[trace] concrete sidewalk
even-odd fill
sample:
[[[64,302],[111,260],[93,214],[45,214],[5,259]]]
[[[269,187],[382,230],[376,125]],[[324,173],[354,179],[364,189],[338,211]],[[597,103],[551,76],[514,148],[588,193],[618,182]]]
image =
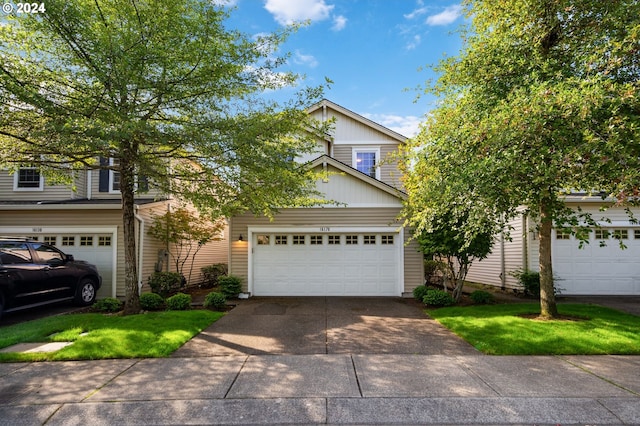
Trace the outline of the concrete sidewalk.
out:
[[[461,425],[640,424],[640,356],[536,356],[532,357],[468,355],[370,355],[328,354],[324,355],[254,355],[184,358],[0,364],[0,425],[99,425],[132,424],[144,425],[225,424],[456,424]]]

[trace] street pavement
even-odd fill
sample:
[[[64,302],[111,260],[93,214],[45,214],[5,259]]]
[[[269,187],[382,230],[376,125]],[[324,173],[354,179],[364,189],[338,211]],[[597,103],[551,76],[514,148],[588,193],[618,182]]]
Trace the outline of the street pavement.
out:
[[[402,299],[267,298],[245,301],[176,352],[172,358],[0,364],[0,425],[68,425],[297,424],[580,425],[640,425],[640,356],[484,356],[421,313],[418,306]]]

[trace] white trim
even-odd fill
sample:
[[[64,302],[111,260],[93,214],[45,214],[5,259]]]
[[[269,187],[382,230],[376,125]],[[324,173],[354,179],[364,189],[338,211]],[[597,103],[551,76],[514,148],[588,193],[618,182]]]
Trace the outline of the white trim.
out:
[[[365,140],[359,141],[347,140],[342,141],[334,141],[335,145],[345,146],[348,145],[389,145],[398,146],[400,143],[397,141],[383,140],[377,141]]]
[[[42,173],[38,171],[39,175],[39,187],[27,188],[19,187],[19,174],[21,169],[27,169],[38,170],[37,167],[19,167],[13,174],[13,192],[40,192],[44,191],[44,177]]]
[[[363,146],[356,148],[352,148],[352,162],[353,168],[371,177],[375,177],[375,179],[380,180],[380,161],[380,146]],[[370,176],[367,172],[363,172],[358,170],[357,163],[357,153],[374,153],[375,159],[375,163],[374,167],[375,171],[375,176]]]
[[[80,226],[76,227],[72,226],[39,227],[15,226],[2,226],[0,229],[0,234],[6,233],[15,234],[20,234],[27,237],[39,234],[82,233],[93,234],[108,233],[112,233],[112,268],[111,297],[116,297],[117,271],[117,227],[113,226],[91,226],[93,227]]]
[[[120,173],[110,169],[109,170],[108,194],[120,194],[120,189],[115,190],[113,189],[114,181],[114,177],[115,173]],[[114,164],[114,158],[109,158],[109,166],[113,166]],[[120,185],[120,181],[118,184]]]
[[[398,239],[394,244],[397,244],[397,254],[396,260],[398,267],[397,274],[397,281],[395,290],[397,296],[401,297],[404,291],[405,286],[404,279],[404,252],[405,248],[404,239],[404,228],[396,225],[392,226],[347,226],[320,225],[316,226],[260,226],[256,227],[250,226],[247,229],[247,235],[246,237],[248,254],[247,283],[248,293],[254,294],[253,283],[253,233],[276,233],[297,234],[304,233],[327,234],[362,233],[385,233],[396,234]]]

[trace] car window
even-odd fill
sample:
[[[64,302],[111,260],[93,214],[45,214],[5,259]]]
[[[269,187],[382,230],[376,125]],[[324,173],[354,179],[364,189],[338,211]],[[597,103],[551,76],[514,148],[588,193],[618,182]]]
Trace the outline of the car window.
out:
[[[37,254],[40,260],[45,262],[49,262],[52,260],[64,260],[64,256],[61,252],[54,248],[50,246],[38,243],[34,243],[33,247]]]
[[[0,262],[6,265],[17,264],[21,264],[32,263],[32,259],[28,247],[26,243],[16,242],[0,242]]]

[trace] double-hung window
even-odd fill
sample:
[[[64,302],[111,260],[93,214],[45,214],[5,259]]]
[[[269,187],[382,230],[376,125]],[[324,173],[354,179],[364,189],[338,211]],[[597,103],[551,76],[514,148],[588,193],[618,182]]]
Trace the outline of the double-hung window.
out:
[[[43,191],[44,185],[44,179],[37,167],[20,167],[14,174],[14,191]]]
[[[380,168],[378,167],[380,154],[379,148],[355,148],[353,151],[353,156],[352,163],[357,170],[379,180],[380,178]]]

